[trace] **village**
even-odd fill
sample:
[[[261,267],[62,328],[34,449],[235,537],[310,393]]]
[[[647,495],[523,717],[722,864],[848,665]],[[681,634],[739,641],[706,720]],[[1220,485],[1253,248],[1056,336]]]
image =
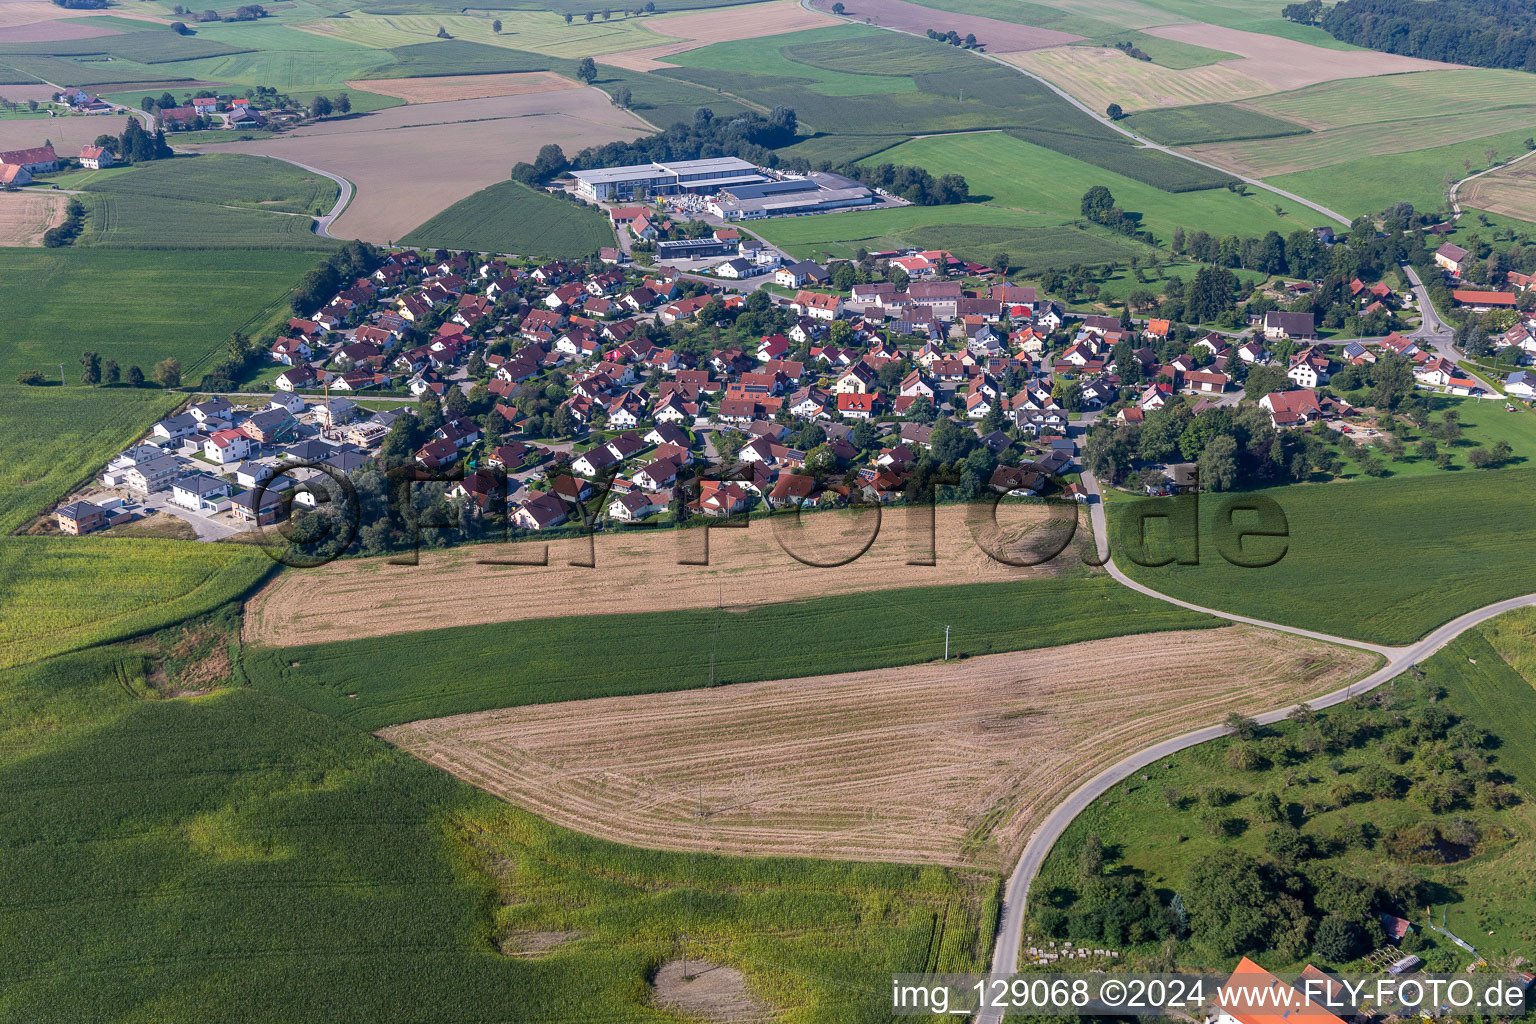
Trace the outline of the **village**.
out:
[[[402,460],[398,447],[383,452],[390,435],[418,431],[405,459],[424,477],[446,482],[444,497],[523,532],[730,516],[759,511],[905,500],[919,462],[969,457],[970,498],[982,492],[1088,499],[1077,477],[1084,427],[1137,425],[1171,403],[1186,403],[1194,416],[1250,401],[1280,431],[1320,424],[1368,442],[1373,433],[1345,400],[1321,391],[1341,368],[1367,369],[1383,356],[1408,360],[1416,387],[1455,396],[1489,392],[1445,355],[1400,333],[1339,343],[1321,340],[1312,313],[1267,311],[1242,332],[1192,329],[1165,319],[1070,312],[1031,287],[1001,283],[995,270],[937,251],[889,251],[830,265],[788,259],[734,224],[643,252],[607,248],[590,265],[408,250],[379,253],[378,266],[300,317],[268,348],[270,392],[199,397],[110,462],[91,487],[62,502],[51,518],[61,531],[79,535],[153,515],[173,515],[191,522],[199,539],[218,540],[317,505],[304,481]],[[607,212],[627,243],[652,243],[673,224],[660,205],[608,205]],[[1195,460],[1170,460],[1138,478],[1147,494],[1172,494],[1195,487]],[[1348,284],[1349,299],[1363,309],[1412,307],[1414,299],[1357,279]],[[1536,354],[1536,319],[1525,314],[1502,340]],[[1467,254],[1447,242],[1435,257],[1455,284]],[[1456,289],[1457,301],[1513,306],[1515,295]],[[1511,398],[1536,398],[1536,380],[1521,371],[1504,385]],[[1263,373],[1275,386],[1257,395],[1245,382]],[[965,435],[934,456],[934,433],[947,437]],[[424,400],[435,423],[419,421]]]

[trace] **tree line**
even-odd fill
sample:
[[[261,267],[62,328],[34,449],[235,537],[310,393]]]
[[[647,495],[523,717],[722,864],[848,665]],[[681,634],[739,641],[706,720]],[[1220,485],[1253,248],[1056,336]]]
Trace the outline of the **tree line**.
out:
[[[1536,6],[1529,0],[1437,0],[1432,4],[1415,0],[1343,0],[1316,19],[1320,5],[1292,4],[1284,9],[1285,16],[1299,21],[1310,16],[1334,38],[1359,46],[1419,58],[1486,67],[1510,68],[1536,72]]]

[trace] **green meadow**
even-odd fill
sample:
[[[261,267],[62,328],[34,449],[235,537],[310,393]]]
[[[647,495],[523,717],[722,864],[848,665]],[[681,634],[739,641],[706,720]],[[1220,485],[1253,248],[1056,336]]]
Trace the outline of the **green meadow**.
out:
[[[434,248],[465,249],[546,258],[584,259],[595,254],[599,248],[614,245],[614,232],[606,216],[591,207],[555,198],[515,181],[503,181],[476,192],[431,218],[404,238],[402,244]]]
[[[1161,240],[1169,239],[1176,227],[1201,228],[1215,234],[1261,235],[1272,229],[1284,234],[1310,224],[1316,215],[1304,216],[1305,209],[1264,192],[1243,197],[1224,188],[1173,194],[1004,133],[978,133],[968,135],[917,139],[878,154],[869,161],[919,165],[934,174],[961,173],[966,177],[972,195],[992,207],[1049,215],[1063,221],[1081,218],[1081,197],[1092,185],[1107,185],[1122,209],[1141,216],[1141,223]],[[1286,212],[1277,215],[1276,204]]]
[[[1117,565],[1136,580],[1174,597],[1231,612],[1383,644],[1405,645],[1461,613],[1533,590],[1530,564],[1518,553],[1526,548],[1520,510],[1536,497],[1536,469],[1522,467],[1502,470],[1466,470],[1379,480],[1300,485],[1234,494],[1200,496],[1198,552],[1185,529],[1177,546],[1169,541],[1167,518],[1147,522],[1145,545],[1135,536],[1135,509],[1166,513],[1187,499],[1116,499],[1109,502],[1110,530]],[[1260,569],[1233,565],[1218,552],[1218,530],[1228,514],[1236,526],[1258,522],[1254,513],[1227,511],[1249,496],[1272,499],[1284,511],[1289,536],[1246,540],[1239,561],[1267,561],[1284,551],[1277,563]],[[1198,559],[1198,564],[1151,567],[1137,564],[1175,558]]]

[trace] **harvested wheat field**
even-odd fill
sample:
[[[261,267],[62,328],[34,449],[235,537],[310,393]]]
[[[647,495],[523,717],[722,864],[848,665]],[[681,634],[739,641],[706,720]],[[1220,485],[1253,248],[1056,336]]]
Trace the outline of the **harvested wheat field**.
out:
[[[0,194],[0,246],[41,246],[44,231],[63,222],[67,197],[62,193],[20,191]]]
[[[27,100],[52,101],[59,90],[51,86],[44,84],[21,85],[15,84],[0,85],[0,96],[12,101],[23,102]]]
[[[589,87],[543,92],[393,107],[358,117],[305,126],[276,137],[247,142],[209,143],[209,152],[254,154],[290,159],[344,176],[356,185],[357,195],[331,229],[333,235],[381,243],[394,241],[457,201],[493,183],[505,180],[513,164],[534,159],[540,146],[554,141],[570,154],[588,146],[639,137],[650,131],[637,117],[614,106],[605,93]]]
[[[1252,715],[1327,693],[1374,667],[1374,655],[1252,627],[1150,634],[916,666],[649,695],[537,705],[417,722],[382,730],[378,735],[428,762],[562,826],[630,845],[742,855],[792,855],[1005,868],[1046,814],[1069,792],[1105,766],[1162,739],[1220,721],[1233,710]]]
[[[735,968],[696,960],[688,963],[673,959],[663,964],[652,979],[655,1003],[659,1008],[683,1015],[686,1019],[732,1024],[743,1024],[774,1019],[767,1006],[751,994],[745,974]]]
[[[539,93],[582,88],[579,83],[554,73],[541,71],[497,74],[362,80],[347,82],[353,88],[403,99],[408,103],[417,104]]]
[[[1050,80],[1091,107],[1102,108],[1113,102],[1128,111],[1244,99],[1297,89],[1319,82],[1454,67],[1436,62],[1371,51],[1337,51],[1277,37],[1201,24],[1180,24],[1144,28],[1150,35],[1238,54],[1238,58],[1181,70],[1139,61],[1111,47],[1062,46],[1023,54],[1000,54],[1006,60]]]
[[[840,19],[801,6],[798,0],[772,0],[766,2],[671,15],[651,21],[646,27],[675,41],[608,54],[600,62],[630,70],[645,71],[675,66],[664,61],[668,56],[714,43],[769,36],[841,24]]]
[[[1001,55],[1050,47],[1081,41],[1084,37],[1066,32],[1037,28],[987,17],[942,11],[903,0],[844,0],[845,16],[856,21],[919,35],[942,24],[944,31],[956,31],[961,35],[974,34],[982,47],[991,53]],[[832,9],[834,0],[812,0],[813,5],[824,12]]]
[[[119,34],[112,29],[93,29],[83,25],[65,23],[65,19],[69,20],[102,15],[111,15],[121,18],[167,23],[166,19],[157,16],[128,11],[119,6],[96,9],[72,9],[44,0],[0,0],[0,41],[7,42],[68,40],[114,34]],[[7,30],[47,24],[47,28],[33,29],[31,34],[12,35],[6,34]]]
[[[1462,205],[1527,221],[1536,221],[1536,159],[1525,159],[1513,166],[1500,169],[1468,182],[1459,189],[1458,198]]]
[[[45,140],[50,140],[59,156],[72,156],[78,154],[80,148],[93,142],[100,134],[116,134],[122,131],[127,115],[74,115],[52,118],[32,118],[0,119],[0,152],[41,146]],[[13,99],[19,98],[7,92],[9,87],[0,85],[0,94]]]
[[[587,615],[687,608],[745,607],[832,594],[942,584],[1036,578],[1054,575],[1060,562],[1034,567],[1003,564],[986,554],[981,545],[1019,563],[1033,547],[1063,544],[1075,508],[1000,505],[996,525],[990,522],[991,505],[937,508],[931,531],[908,510],[823,512],[804,516],[798,528],[791,517],[751,523],[751,527],[648,531],[566,539],[547,543],[547,565],[485,565],[477,560],[492,558],[538,561],[546,552],[546,542],[532,541],[421,553],[419,566],[388,565],[385,558],[341,560],[322,567],[283,573],[247,602],[244,632],[250,641],[276,645],[302,644],[460,625],[542,618],[557,614]],[[785,548],[821,565],[850,557],[873,536],[868,551],[847,565],[820,567],[797,561]],[[931,554],[935,565],[907,565],[908,561]],[[709,565],[679,564],[702,561],[707,538]],[[452,605],[451,623],[444,620],[445,602]],[[1086,539],[1086,521],[1073,543]],[[1074,551],[1061,558],[1079,564]]]

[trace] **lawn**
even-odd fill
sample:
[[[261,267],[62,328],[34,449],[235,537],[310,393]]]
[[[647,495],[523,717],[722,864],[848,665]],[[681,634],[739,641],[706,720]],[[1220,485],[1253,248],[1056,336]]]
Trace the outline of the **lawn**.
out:
[[[951,654],[975,655],[1058,645],[1133,633],[1218,625],[1216,620],[1143,597],[1103,577],[913,588],[730,610],[684,611],[569,617],[453,628],[332,643],[251,651],[247,671],[256,687],[368,730],[425,718],[525,704],[688,689],[706,685],[852,671],[924,662],[943,656],[945,624],[952,625]]]
[[[0,535],[13,532],[94,474],[96,468],[141,436],[146,426],[175,407],[180,398],[154,389],[23,387],[0,380]],[[78,381],[78,363],[64,368]],[[57,365],[49,368],[52,379],[57,382]]]
[[[0,306],[8,313],[0,325],[0,388],[9,389],[19,372],[36,369],[56,377],[58,363],[64,362],[67,382],[79,384],[80,352],[91,348],[125,368],[136,363],[147,373],[158,360],[175,356],[191,379],[210,354],[221,350],[233,330],[257,331],[286,302],[289,291],[320,258],[317,252],[205,249],[164,250],[151,252],[97,248],[0,249]]]
[[[1304,134],[1308,129],[1300,124],[1230,103],[1210,103],[1190,106],[1155,109],[1131,114],[1121,123],[1144,137],[1166,145],[1185,145],[1210,142],[1268,138]]]
[[[947,249],[964,257],[987,263],[999,252],[1009,253],[1013,267],[1028,275],[1077,264],[1094,265],[1124,262],[1132,255],[1148,253],[1146,246],[1111,234],[1058,224],[1055,216],[974,203],[956,206],[919,207],[765,220],[754,223],[752,230],[800,258],[811,259],[833,256],[852,257],[860,247],[873,251],[909,247]]]
[[[1527,565],[1511,555],[1527,544],[1520,510],[1536,497],[1536,469],[1457,471],[1392,479],[1289,486],[1252,493],[1278,502],[1288,520],[1289,540],[1251,540],[1245,548],[1270,557],[1284,545],[1284,557],[1268,568],[1240,568],[1217,554],[1216,525],[1226,506],[1227,495],[1202,496],[1199,564],[1146,568],[1134,560],[1157,561],[1174,553],[1167,544],[1166,521],[1149,523],[1149,545],[1132,545],[1126,533],[1133,509],[1145,504],[1163,511],[1172,507],[1168,500],[1115,500],[1108,505],[1117,564],[1135,579],[1170,595],[1227,611],[1384,644],[1405,645],[1465,611],[1534,590]],[[1193,553],[1186,541],[1181,556]],[[1239,514],[1238,524],[1252,520]]]
[[[1113,875],[1134,874],[1165,896],[1180,892],[1194,915],[1202,894],[1187,883],[1190,866],[1213,852],[1230,848],[1267,861],[1266,842],[1276,827],[1263,821],[1255,796],[1267,792],[1278,796],[1284,816],[1317,846],[1317,855],[1299,864],[1307,872],[1326,867],[1400,892],[1383,907],[1411,919],[1419,933],[1409,941],[1435,972],[1460,971],[1472,957],[1451,946],[1423,928],[1424,909],[1444,908],[1447,926],[1486,954],[1519,952],[1536,938],[1528,895],[1536,877],[1536,749],[1536,706],[1529,683],[1500,658],[1483,634],[1500,630],[1507,616],[1463,636],[1423,664],[1423,682],[1404,675],[1371,698],[1390,701],[1392,713],[1346,705],[1323,712],[1316,726],[1287,721],[1254,740],[1221,739],[1159,761],[1103,795],[1072,823],[1052,850],[1032,888],[1031,909],[1036,914],[1082,886],[1079,861],[1086,839],[1094,834],[1110,853]],[[1442,774],[1429,760],[1444,743],[1414,741],[1392,715],[1406,717],[1411,731],[1429,706],[1431,695],[1439,696],[1438,709],[1494,737],[1476,752],[1527,794],[1525,802],[1499,810],[1469,799],[1437,812],[1428,806],[1419,783]],[[1407,858],[1389,853],[1392,830],[1430,825],[1451,832],[1464,820],[1482,834],[1470,857],[1451,863],[1428,857]],[[1187,964],[1223,968],[1231,964],[1185,945],[1179,958]],[[1290,965],[1270,944],[1262,950],[1270,970],[1299,970],[1304,960]],[[1233,747],[1258,752],[1258,768],[1233,769]],[[1374,793],[1369,780],[1396,775],[1405,781]],[[1206,793],[1225,793],[1217,811]],[[1417,898],[1400,894],[1417,883]],[[1407,759],[1393,750],[1407,741]]]
[[[132,173],[100,177],[77,185],[95,193],[147,196],[197,204],[232,205],[267,211],[308,214],[317,208],[330,209],[340,192],[332,180],[280,161],[240,155],[197,154],[149,163],[132,168]]]
[[[1173,194],[1000,132],[969,135],[918,139],[878,154],[874,161],[922,166],[933,173],[964,173],[973,197],[985,196],[989,206],[1039,212],[1065,221],[1081,218],[1081,197],[1092,185],[1107,185],[1123,210],[1141,215],[1143,226],[1165,242],[1176,227],[1201,228],[1215,234],[1261,235],[1272,229],[1283,235],[1310,224],[1316,215],[1304,216],[1305,209],[1281,200],[1286,216],[1276,215],[1274,197],[1270,192],[1241,196],[1225,189]]]
[[[488,187],[454,204],[417,228],[402,240],[405,245],[513,254],[542,258],[582,259],[592,255],[600,248],[614,245],[613,229],[605,216],[594,208],[556,198],[513,181],[505,181]]]
[[[202,615],[246,592],[274,566],[265,554],[246,545],[196,544],[174,541],[41,537],[6,537],[0,540],[0,602],[8,611],[0,626],[0,669],[155,630]]]
[[[755,995],[799,1023],[888,1020],[888,990],[874,981],[898,971],[982,970],[996,908],[996,878],[930,868],[655,853],[588,839],[501,803],[358,731],[252,689],[233,689],[194,699],[142,699],[151,662],[137,649],[108,647],[49,661],[14,674],[0,697],[0,812],[8,840],[0,881],[11,895],[0,910],[0,966],[7,1016],[29,1020],[179,1019],[216,1023],[267,1020],[410,1022],[494,1018],[509,1022],[670,1020],[650,1007],[650,976],[663,961],[688,953],[744,970]]]

